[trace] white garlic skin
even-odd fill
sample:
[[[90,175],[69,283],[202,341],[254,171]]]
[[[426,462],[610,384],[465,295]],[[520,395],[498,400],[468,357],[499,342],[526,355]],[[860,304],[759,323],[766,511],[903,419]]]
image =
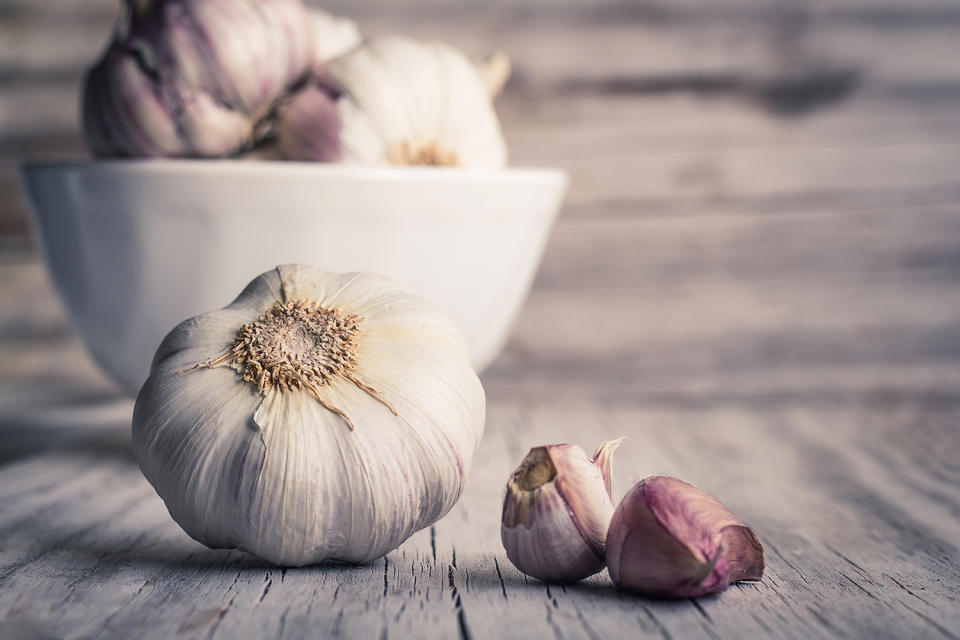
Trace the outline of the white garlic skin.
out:
[[[468,363],[466,346],[455,323],[434,305],[381,277],[370,274],[334,274],[311,267],[286,265],[259,276],[228,307],[184,321],[165,338],[155,357],[151,374],[138,395],[133,421],[133,444],[137,462],[176,520],[191,537],[213,548],[240,548],[280,566],[298,566],[330,560],[363,563],[383,555],[446,514],[459,497],[484,425],[485,403],[482,386]],[[383,397],[398,414],[344,377],[335,377],[317,389],[326,403],[348,413],[354,429],[307,391],[269,389],[264,395],[229,365],[177,373],[229,351],[241,326],[252,322],[278,302],[307,300],[362,317],[354,373]]]
[[[83,133],[88,148],[95,156],[122,157],[213,157],[231,154],[253,143],[258,125],[281,95],[312,69],[316,55],[315,30],[302,0],[144,0],[128,3],[131,8],[99,61],[88,72],[84,80],[82,110]]]
[[[287,118],[281,106],[277,127],[281,154],[288,159],[304,161],[328,161],[332,158],[346,165],[374,166],[421,165],[495,169],[506,165],[506,147],[488,88],[489,79],[460,51],[442,43],[393,36],[371,39],[326,64],[302,96],[292,95],[290,103],[291,118]],[[336,110],[336,118],[331,117],[327,108],[317,110],[315,119],[311,122],[312,104],[320,104],[318,90],[330,95]]]
[[[614,509],[612,497],[613,488],[610,468],[612,452],[623,440],[619,439],[601,443],[592,457],[588,457],[582,448],[576,445],[562,444],[533,448],[508,481],[502,516],[501,538],[509,560],[523,573],[548,582],[573,582],[597,573],[605,566],[605,537]]]

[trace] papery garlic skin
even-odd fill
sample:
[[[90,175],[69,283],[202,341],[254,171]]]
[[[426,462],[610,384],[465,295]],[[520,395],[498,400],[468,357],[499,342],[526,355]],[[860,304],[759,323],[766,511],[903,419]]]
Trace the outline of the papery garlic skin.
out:
[[[328,63],[307,89],[307,94],[323,91],[335,102],[338,117],[335,122],[323,108],[311,124],[308,116],[311,110],[304,103],[315,98],[294,95],[287,107],[281,108],[277,123],[281,152],[287,159],[306,161],[336,159],[343,164],[369,166],[450,166],[489,169],[504,167],[506,160],[506,147],[487,87],[489,81],[463,53],[444,44],[399,37],[384,37],[368,41]],[[297,117],[286,118],[286,108]],[[297,139],[297,144],[284,143]],[[337,136],[330,135],[335,127]]]
[[[89,70],[84,80],[82,110],[83,133],[89,151],[99,157],[211,157],[228,155],[254,143],[258,127],[277,99],[313,68],[316,52],[314,26],[301,0],[128,0],[129,11],[100,60]]]
[[[533,448],[509,478],[502,513],[501,538],[509,560],[523,573],[548,582],[572,582],[592,575],[603,569],[607,528],[614,509],[612,499],[611,457],[623,439],[600,443],[593,457],[589,457],[578,445],[562,444]]]
[[[138,395],[133,421],[133,447],[140,468],[166,504],[173,518],[195,539],[211,547],[240,548],[281,566],[297,566],[329,560],[363,563],[383,555],[448,512],[459,497],[484,425],[485,403],[482,386],[468,363],[466,345],[454,321],[432,304],[381,277],[370,274],[336,274],[305,266],[285,265],[259,276],[226,308],[189,319],[174,329],[159,346],[149,378]],[[279,374],[248,383],[243,376],[258,371],[249,360],[245,369],[230,359],[243,344],[266,348],[275,340],[291,350],[279,366],[267,366],[267,371],[293,371],[335,342],[345,348],[324,367],[306,373],[300,389],[290,388]],[[274,318],[289,320],[282,309],[298,306],[303,313],[321,312],[346,322],[346,343],[329,333],[322,339],[295,322],[278,334],[261,331]],[[244,331],[258,339],[241,344]]]
[[[751,529],[712,496],[692,485],[671,477],[652,476],[635,485],[624,497],[613,515],[607,538],[606,558],[611,578],[618,587],[650,595],[677,597],[696,597],[724,590],[730,583],[742,580],[761,580],[764,568],[763,548]]]

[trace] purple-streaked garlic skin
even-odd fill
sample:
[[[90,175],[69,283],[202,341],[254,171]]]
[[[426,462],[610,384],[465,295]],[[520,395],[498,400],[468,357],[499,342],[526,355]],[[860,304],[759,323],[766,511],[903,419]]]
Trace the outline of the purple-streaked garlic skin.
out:
[[[502,515],[501,538],[509,560],[523,573],[548,582],[573,582],[597,573],[604,567],[604,543],[607,527],[613,512],[610,471],[611,453],[621,442],[617,441],[601,443],[593,457],[588,456],[578,445],[562,444],[533,448],[508,481]],[[542,465],[553,470],[551,477],[532,489],[524,478],[524,472],[533,465]]]
[[[336,105],[339,118],[339,163],[356,166],[423,166],[495,169],[506,164],[506,147],[489,90],[499,88],[497,81],[491,86],[475,64],[459,50],[441,43],[394,36],[387,36],[367,40],[317,68],[308,84],[327,88],[337,96]],[[330,119],[322,114],[311,120],[302,117],[302,129],[288,122],[282,108],[278,112],[276,128],[305,138],[325,140],[330,132],[321,125]],[[328,155],[324,147],[311,150],[309,142],[302,142],[296,155],[278,154],[288,159],[311,160]],[[328,31],[331,42],[339,37],[338,30],[331,26]],[[509,65],[501,65],[501,77],[507,72]]]
[[[291,96],[290,100],[279,108],[276,129],[276,135],[278,151],[283,158],[296,161],[336,162],[341,158],[342,149],[340,140],[341,120],[336,101],[336,95],[319,84],[311,82]]]
[[[761,580],[764,567],[763,547],[750,528],[711,495],[690,484],[671,477],[651,476],[634,486],[624,497],[613,514],[606,541],[606,559],[611,578],[618,587],[648,595],[671,597],[696,597],[724,590],[731,583],[742,580]]]
[[[252,143],[258,123],[269,113],[275,101],[311,70],[315,57],[315,35],[307,10],[300,0],[178,0],[128,1],[129,10],[108,47],[84,79],[82,110],[83,133],[90,152],[97,157],[214,157],[232,154]]]

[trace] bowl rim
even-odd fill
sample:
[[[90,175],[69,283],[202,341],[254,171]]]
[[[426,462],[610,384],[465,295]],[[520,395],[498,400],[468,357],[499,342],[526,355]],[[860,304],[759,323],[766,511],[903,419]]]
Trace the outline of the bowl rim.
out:
[[[377,181],[475,181],[522,182],[537,181],[566,183],[569,179],[567,171],[553,167],[508,167],[500,169],[486,169],[439,167],[368,167],[329,163],[268,160],[204,159],[111,159],[107,160],[46,160],[21,162],[19,167],[22,174],[72,172],[92,173],[113,172],[120,174],[148,174],[191,177],[217,175],[244,177],[267,177],[281,175],[314,178],[334,178]]]

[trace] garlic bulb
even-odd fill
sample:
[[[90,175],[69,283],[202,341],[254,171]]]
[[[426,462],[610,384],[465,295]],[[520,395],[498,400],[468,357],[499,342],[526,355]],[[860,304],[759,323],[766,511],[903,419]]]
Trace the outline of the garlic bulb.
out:
[[[276,100],[313,68],[316,52],[314,24],[301,0],[126,0],[128,10],[109,46],[84,79],[82,114],[84,135],[88,148],[95,156],[225,156],[251,144],[258,135],[258,128]]]
[[[214,548],[240,548],[279,565],[304,565],[330,559],[360,563],[382,556],[447,513],[460,496],[470,462],[483,431],[485,404],[482,386],[468,363],[465,343],[454,321],[430,303],[379,276],[368,274],[336,274],[301,265],[286,265],[258,276],[227,308],[188,319],[166,336],[155,357],[151,374],[138,395],[133,418],[133,446],[138,463],[176,521],[195,539]]]
[[[761,580],[764,568],[763,548],[751,529],[712,496],[692,485],[671,477],[652,476],[635,485],[616,508],[608,533],[606,557],[611,577],[617,586],[649,595],[695,597],[723,590],[731,583],[740,580]]]
[[[611,465],[612,453],[623,440],[619,439],[601,443],[591,458],[578,445],[560,444],[533,448],[509,478],[502,513],[501,538],[509,559],[521,572],[545,581],[572,582],[592,575],[603,569],[607,528],[613,511]]]
[[[366,166],[417,165],[499,168],[506,163],[506,148],[488,89],[499,90],[510,67],[501,56],[497,60],[500,77],[483,73],[461,52],[443,44],[396,37],[385,37],[367,42],[328,63],[317,77],[280,109],[276,130],[281,154],[291,160],[337,160],[341,163]]]

